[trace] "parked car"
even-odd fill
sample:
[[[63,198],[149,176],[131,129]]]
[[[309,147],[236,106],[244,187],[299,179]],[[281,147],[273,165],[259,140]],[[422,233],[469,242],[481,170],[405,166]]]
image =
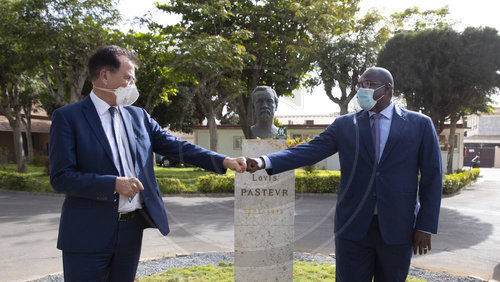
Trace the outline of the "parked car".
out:
[[[174,167],[181,166],[182,164],[180,161],[172,159],[162,155],[158,154],[155,153],[155,159],[157,166],[164,167]]]

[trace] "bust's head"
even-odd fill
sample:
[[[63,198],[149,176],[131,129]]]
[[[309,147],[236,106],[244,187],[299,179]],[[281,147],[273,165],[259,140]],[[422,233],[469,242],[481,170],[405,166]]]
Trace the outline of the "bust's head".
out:
[[[256,120],[267,119],[271,119],[271,123],[274,116],[274,114],[277,108],[278,102],[278,98],[276,93],[271,87],[267,86],[259,86],[254,89],[252,93],[253,107]]]

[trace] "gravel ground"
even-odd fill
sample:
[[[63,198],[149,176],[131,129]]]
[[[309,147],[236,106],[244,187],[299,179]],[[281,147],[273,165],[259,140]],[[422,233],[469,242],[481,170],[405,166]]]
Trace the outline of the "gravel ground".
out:
[[[213,253],[197,253],[189,255],[157,259],[140,262],[136,277],[147,276],[166,271],[166,270],[172,268],[179,268],[211,264],[216,265],[220,262],[234,263],[234,253],[225,253],[215,252]],[[411,267],[409,274],[410,276],[425,279],[431,282],[438,281],[449,282],[481,282],[481,280],[470,277],[460,277],[439,273],[435,273]],[[294,253],[294,260],[308,262],[314,262],[321,263],[326,262],[331,263],[335,263],[335,259],[333,257],[324,255],[317,255],[305,253]],[[64,281],[61,273],[58,275],[51,275],[35,281],[38,282],[59,282]]]

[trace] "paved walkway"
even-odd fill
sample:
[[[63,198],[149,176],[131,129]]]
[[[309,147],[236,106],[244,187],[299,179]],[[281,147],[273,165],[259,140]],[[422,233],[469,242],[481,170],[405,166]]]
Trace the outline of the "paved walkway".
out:
[[[433,250],[429,255],[415,257],[412,262],[413,266],[437,272],[443,272],[454,275],[471,276],[493,281],[500,279],[500,169],[482,169],[479,181],[466,189],[460,194],[443,199],[439,231],[438,235],[433,236]],[[63,197],[0,191],[0,281],[27,281],[62,271],[61,254],[56,248],[57,230]],[[170,196],[164,198],[172,232],[165,238],[156,230],[149,229],[145,232],[141,259],[154,258],[186,253],[234,250],[233,197],[229,196],[205,197],[188,197]],[[327,254],[334,253],[333,232],[333,218],[336,195],[309,195],[296,196],[295,239],[295,251]]]

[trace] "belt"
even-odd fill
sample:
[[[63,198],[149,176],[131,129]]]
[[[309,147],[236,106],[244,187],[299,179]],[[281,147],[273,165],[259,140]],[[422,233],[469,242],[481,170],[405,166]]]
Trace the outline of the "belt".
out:
[[[138,215],[138,210],[133,210],[135,211],[127,212],[118,213],[118,221],[126,221],[130,220],[134,218]]]

